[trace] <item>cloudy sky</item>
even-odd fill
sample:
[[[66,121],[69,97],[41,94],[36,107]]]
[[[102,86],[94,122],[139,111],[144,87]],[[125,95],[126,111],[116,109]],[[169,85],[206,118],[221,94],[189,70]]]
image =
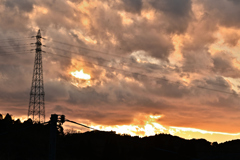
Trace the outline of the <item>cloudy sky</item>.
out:
[[[90,0],[1,0],[0,5],[0,110],[2,114],[9,113],[15,117],[25,119],[27,115],[35,52],[30,50],[36,47],[30,43],[35,43],[36,39],[31,37],[36,35],[39,28],[46,39],[42,41],[44,45],[43,61],[46,116],[47,121],[52,113],[63,114],[69,119],[101,129],[108,130],[115,130],[119,133],[127,133],[133,135],[148,136],[157,133],[168,133],[186,138],[205,138],[211,141],[221,142],[233,139],[240,138],[240,102],[238,93],[240,88],[240,57],[239,53],[240,47],[239,39],[240,35],[240,2],[236,0],[104,0],[100,1]],[[64,128],[73,128],[84,132],[84,129],[66,123]]]

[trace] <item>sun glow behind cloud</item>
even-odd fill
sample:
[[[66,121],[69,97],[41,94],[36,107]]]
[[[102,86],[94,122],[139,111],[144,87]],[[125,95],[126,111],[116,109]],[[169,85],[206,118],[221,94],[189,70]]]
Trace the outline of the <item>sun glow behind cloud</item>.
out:
[[[91,79],[91,76],[90,75],[83,72],[83,69],[82,69],[79,71],[71,72],[71,75],[75,77],[80,79],[87,80]]]

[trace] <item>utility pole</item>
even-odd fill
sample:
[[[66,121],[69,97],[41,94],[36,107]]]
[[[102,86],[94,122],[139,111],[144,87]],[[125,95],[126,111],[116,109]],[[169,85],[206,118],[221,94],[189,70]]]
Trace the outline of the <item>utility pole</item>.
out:
[[[49,154],[49,160],[56,160],[56,141],[57,131],[57,127],[58,115],[54,114],[51,115],[50,124],[50,139]]]
[[[50,120],[50,139],[49,143],[50,141],[49,146],[49,160],[56,160],[56,144],[57,132],[58,134],[57,129],[57,123],[58,121],[59,125],[62,125],[65,121],[65,115],[61,115],[59,119],[58,118],[59,115],[55,114],[52,114]]]
[[[38,119],[40,121],[38,122],[43,121],[45,122],[45,105],[44,98],[45,94],[44,92],[43,77],[42,58],[42,52],[41,45],[42,47],[41,39],[42,39],[40,30],[39,28],[37,35],[35,36],[36,38],[36,51],[34,65],[32,81],[31,89],[30,94],[29,106],[28,113],[28,117],[31,117],[33,121],[34,120]],[[42,117],[42,121],[41,119]]]

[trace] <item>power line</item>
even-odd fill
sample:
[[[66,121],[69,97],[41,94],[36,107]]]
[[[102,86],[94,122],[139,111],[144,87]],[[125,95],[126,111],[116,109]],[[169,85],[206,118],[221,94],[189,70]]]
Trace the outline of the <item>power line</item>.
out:
[[[0,46],[1,51],[0,49],[0,54],[3,53],[14,53],[27,51],[31,51],[31,47],[17,47],[13,48],[15,47],[9,48],[11,47],[7,48],[1,48]]]
[[[114,54],[110,54],[109,52],[100,51],[92,49],[85,47],[74,45],[59,41],[55,40],[51,40],[53,42],[66,45],[73,47],[84,49],[90,51],[99,53],[104,54],[105,54],[121,58],[130,60],[125,57]],[[47,48],[51,48],[63,51],[68,52],[75,54],[81,55],[87,57],[97,59],[97,57],[94,57],[87,55],[80,54],[76,52],[73,52],[69,51],[54,47],[49,47]],[[217,83],[207,82],[208,84],[224,87],[229,87],[223,84]],[[129,66],[139,69],[144,69],[141,67],[131,65]],[[21,39],[23,38],[16,38],[13,40]],[[107,61],[109,60],[102,59],[100,60]],[[25,38],[30,38],[30,39],[34,37],[27,37]],[[179,68],[183,69],[186,67],[181,67]],[[161,69],[165,69],[166,68],[160,67]],[[151,68],[147,68],[152,70],[154,69]],[[47,40],[51,41],[49,39],[45,39]],[[210,68],[212,67],[208,67],[206,68]],[[13,46],[15,45],[10,45]],[[10,41],[12,41],[11,39]],[[24,43],[23,45],[25,45]],[[17,44],[16,46],[18,46]],[[0,47],[2,47],[1,45]]]
[[[227,87],[225,88],[229,87],[225,84],[216,83],[210,82],[206,82],[209,84],[222,87]]]
[[[75,52],[69,51],[62,49],[54,47],[49,47],[47,48],[51,48],[63,51],[70,53],[76,54],[79,55],[90,58],[98,60],[98,57],[94,57],[89,55],[82,54]],[[228,86],[221,84],[217,83],[207,82],[207,84],[208,84],[224,87],[228,87]],[[125,65],[128,67],[136,68],[137,69],[141,69],[141,70],[145,68],[141,67],[139,67],[132,65]],[[102,58],[100,59],[106,62],[110,62],[112,61],[108,60]],[[164,69],[166,68],[160,67],[158,68]],[[152,70],[151,67],[150,69]]]
[[[215,89],[207,88],[200,86],[195,86],[202,89],[204,89],[209,90],[217,92],[220,92],[228,94],[235,95],[235,96],[239,97],[239,95],[235,93],[228,92]]]
[[[85,47],[74,45],[67,43],[54,40],[51,41],[54,42],[66,45],[73,47],[79,48],[91,51],[103,54],[105,54],[117,57],[125,59],[128,59],[126,57],[115,54],[110,53],[108,52],[100,51],[92,49]],[[181,67],[179,68],[183,68],[185,67]],[[48,40],[50,39],[45,39]],[[52,48],[54,47],[49,47]]]
[[[77,61],[81,61],[86,63],[86,62],[90,64],[92,64],[106,68],[107,68],[120,71],[121,72],[125,72],[133,74],[142,75],[140,76],[145,76],[155,79],[163,81],[165,81],[173,83],[178,83],[178,85],[186,86],[181,83],[179,84],[178,82],[167,80],[169,79],[163,78],[150,76],[137,72],[125,71],[127,70],[120,69],[113,67],[111,67],[103,65],[90,62],[85,60],[81,60],[77,59]],[[194,86],[192,87],[202,88],[200,89],[205,89],[218,92],[229,94],[235,95],[236,97],[236,93],[234,93],[218,90],[204,87],[200,86]],[[95,57],[87,55],[83,55],[76,52],[72,52],[58,48],[53,47],[49,47],[52,48],[57,49],[63,51],[72,53],[87,57],[94,59],[98,59],[98,57]],[[72,59],[71,57],[66,56],[62,55],[58,55],[48,52],[46,52],[55,56],[60,56],[60,57]],[[132,66],[131,67],[139,69],[143,69],[144,68]],[[104,59],[100,59],[106,62],[111,62],[111,61]],[[221,86],[222,86],[224,85],[222,85],[215,83],[216,84],[212,83],[210,84]],[[4,52],[7,53],[13,53],[11,52]],[[6,55],[11,55],[9,54],[3,54]],[[224,86],[224,87],[228,87],[226,86]],[[27,45],[29,44],[24,44]],[[15,51],[18,52],[20,51]],[[10,54],[13,55],[15,54]],[[20,52],[22,52],[21,50]],[[2,54],[1,56],[3,56]],[[128,65],[127,67],[129,67]]]
[[[114,67],[104,66],[106,65],[95,64],[91,62],[87,62],[88,63],[96,65],[107,68],[117,70],[122,72],[126,72],[136,74],[143,76],[148,76],[137,72],[132,72],[120,69]],[[98,59],[98,57],[95,57],[87,55],[83,55],[76,52],[72,52],[65,50],[59,48],[51,47],[52,48],[67,52],[73,53],[76,54],[87,57],[94,59]],[[200,86],[195,86],[195,87],[203,89],[206,89],[214,91],[219,92],[230,94],[236,95],[236,93],[232,93],[224,91],[222,91],[214,89],[207,88]],[[151,76],[151,78],[158,79],[159,81],[159,79],[163,81],[167,81],[172,82],[170,81],[169,80],[164,78],[154,77]],[[134,66],[130,66],[138,69],[142,69],[144,68]],[[62,55],[57,55],[65,58],[72,58],[70,57],[64,56]],[[106,62],[110,62],[111,61],[104,59],[100,59]],[[213,85],[222,86],[224,85],[211,83]],[[77,60],[79,61],[86,62],[85,59],[84,61],[82,60]],[[177,83],[175,82],[171,81],[173,82],[171,83]],[[10,52],[6,52],[4,53],[9,53]],[[20,51],[15,51],[18,52]],[[223,86],[226,87],[228,86]],[[28,45],[27,43],[26,45]],[[22,52],[21,50],[20,52]],[[4,54],[6,55],[8,54]],[[53,55],[55,55],[54,53]],[[3,56],[2,54],[1,56]],[[129,67],[128,65],[127,67]]]
[[[130,60],[125,57],[114,54],[109,54],[111,53],[96,50],[90,49],[85,47],[79,46],[74,45],[63,42],[58,41],[54,40],[51,41],[54,42],[66,45],[73,47],[84,49],[90,51],[96,52],[102,54],[118,57],[123,59]],[[69,51],[54,47],[50,47],[46,46],[46,47],[55,49],[71,53],[84,56],[86,57],[93,58],[97,59],[97,57],[93,57],[88,55],[84,55],[76,52],[73,52]],[[207,84],[219,86],[224,87],[229,87],[224,84],[216,83],[210,82],[212,83],[207,82]],[[130,65],[130,67],[136,68],[139,69],[143,69],[143,67],[139,67],[134,65]],[[163,67],[161,67],[158,65],[157,64],[158,68],[157,69],[167,69]],[[102,59],[104,58],[100,59],[104,61],[108,61],[110,60]],[[156,69],[151,68],[149,68],[147,69],[154,70]],[[179,68],[183,69],[186,67],[180,67]],[[210,69],[212,68],[208,66],[207,68]],[[127,64],[124,62],[123,62],[123,63]],[[47,38],[46,40],[48,40]]]
[[[28,47],[15,47],[9,48],[11,47],[7,48],[1,48],[0,46],[1,51],[0,49],[0,53],[3,52],[11,52],[9,51],[16,52],[23,51],[27,49],[31,50],[30,49],[32,48]]]
[[[17,41],[21,40],[32,39],[32,37],[23,37],[19,38],[8,38],[2,39],[1,37],[0,42],[5,41],[13,41],[17,40]]]
[[[15,44],[13,45],[9,44],[11,45],[0,46],[0,48],[4,47],[8,47],[19,46],[27,46],[32,44],[27,44],[29,43],[25,44]]]
[[[125,72],[133,74],[135,74],[143,76],[154,79],[163,81],[168,82],[174,83],[180,86],[182,86],[187,87],[181,83],[174,81],[168,80],[170,79],[163,78],[152,76],[146,75],[141,73],[129,71],[124,70],[113,67],[111,67],[99,64],[94,63],[84,60],[75,59],[76,61],[80,61],[86,63],[95,65],[100,66],[102,67],[111,69],[120,71],[121,72]],[[212,91],[219,92],[227,94],[235,95],[235,96],[239,97],[239,95],[238,94],[224,91],[213,89],[200,86],[197,86],[189,84],[189,86],[197,88],[204,89]],[[72,58],[67,56],[54,54],[49,52],[46,52],[46,53],[65,58],[72,59]],[[88,67],[87,65],[86,67]]]
[[[86,125],[75,122],[67,119],[65,121],[73,123],[84,127],[89,129],[96,130],[100,131],[100,130],[90,127]]]
[[[73,47],[79,48],[82,49],[91,51],[95,52],[109,55],[121,58],[125,58],[125,57],[114,54],[108,53],[109,52],[100,51],[96,50],[81,46],[74,45],[63,42],[58,41],[54,40],[51,41],[57,43],[58,43],[66,45]],[[48,40],[47,38],[46,40]]]
[[[8,41],[0,41],[0,43],[4,44],[2,43],[8,44],[9,43],[22,41],[23,42],[33,42],[29,40],[10,40]]]
[[[32,51],[32,49],[20,49],[22,50],[10,51],[6,51],[0,50],[0,54],[5,53],[15,53],[27,51]]]
[[[18,53],[24,53],[22,54],[27,53],[34,53],[30,50],[20,50],[22,51],[11,52],[7,52],[1,53],[0,51],[0,56],[9,55],[21,55]],[[17,53],[19,54],[16,54]]]
[[[49,47],[47,48],[52,48],[57,50],[64,51],[69,53],[73,53],[74,54],[79,55],[90,58],[94,59],[99,60],[99,57],[96,57],[84,54],[79,53],[66,50],[59,48],[53,47]],[[140,67],[130,64],[129,66],[129,64],[126,66],[138,69],[142,69],[141,70],[145,68],[141,67]],[[101,58],[101,60],[106,62],[110,62],[112,61]],[[161,68],[162,69],[166,69],[162,67],[157,68],[160,69]],[[154,69],[148,68],[149,69],[153,70]],[[126,64],[125,62],[124,64]]]
[[[82,54],[75,52],[70,51],[59,48],[53,47],[47,47],[49,48],[58,49],[56,50],[65,51],[66,52],[75,54],[90,58],[98,60],[98,57],[94,57],[89,55]],[[207,82],[208,84],[224,87],[229,87],[227,86],[222,84],[216,83],[214,83],[210,82],[212,83]],[[129,65],[129,64],[125,66],[134,68],[138,69],[142,69],[141,70],[145,68],[141,67],[138,67],[133,65]],[[101,58],[101,60],[106,62],[110,62],[112,61]],[[158,68],[164,69],[166,68],[160,67]],[[151,68],[147,68],[152,70],[154,69]]]
[[[27,45],[14,45],[10,46],[12,45],[6,46],[0,46],[0,51],[3,50],[5,50],[14,49],[14,50],[22,48],[30,48],[34,47],[30,45],[25,44]]]
[[[30,46],[20,46],[18,47],[7,47],[1,48],[0,46],[0,52],[8,52],[12,50],[15,50],[12,52],[17,52],[24,49],[27,50],[25,49],[29,49],[29,50],[33,48]]]

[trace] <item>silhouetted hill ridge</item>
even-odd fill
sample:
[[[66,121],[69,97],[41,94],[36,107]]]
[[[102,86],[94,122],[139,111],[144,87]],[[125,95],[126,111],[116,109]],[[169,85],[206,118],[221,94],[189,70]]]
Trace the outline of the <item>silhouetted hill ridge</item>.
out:
[[[160,134],[153,136],[141,138],[137,137],[132,137],[128,135],[123,135],[115,134],[115,132],[91,131],[83,133],[63,133],[59,130],[57,134],[57,159],[62,160],[71,159],[69,160],[80,159],[98,159],[103,160],[107,159],[126,160],[156,159],[157,156],[160,159],[186,159],[184,160],[192,159],[205,160],[209,159],[213,160],[228,159],[240,159],[240,140],[234,140],[219,144],[217,143],[211,143],[204,139],[196,139],[188,140],[167,134]],[[50,126],[41,124],[35,123],[30,119],[22,123],[20,120],[12,120],[11,116],[7,115],[4,119],[0,119],[0,160],[4,159],[13,160],[28,160],[32,159],[37,160],[44,159],[48,159],[49,149],[49,134]]]

